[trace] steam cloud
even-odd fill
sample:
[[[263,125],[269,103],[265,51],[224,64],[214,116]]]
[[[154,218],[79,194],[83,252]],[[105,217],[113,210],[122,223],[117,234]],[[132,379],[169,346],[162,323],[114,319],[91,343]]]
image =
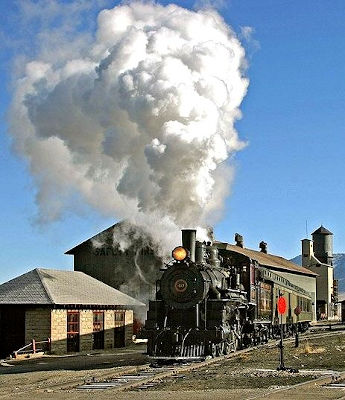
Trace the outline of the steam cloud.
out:
[[[16,82],[16,89],[11,112],[11,130],[16,140],[16,148],[26,156],[38,187],[37,199],[41,221],[48,222],[56,219],[79,198],[108,215],[134,221],[144,226],[160,228],[205,226],[221,209],[228,190],[232,170],[223,163],[230,155],[243,147],[233,124],[241,115],[239,107],[247,89],[248,81],[243,75],[246,66],[244,50],[235,35],[215,10],[192,11],[173,5],[163,6],[151,3],[134,2],[100,12],[98,19],[98,29],[92,41],[61,43],[61,49],[50,49],[26,64],[25,72]]]

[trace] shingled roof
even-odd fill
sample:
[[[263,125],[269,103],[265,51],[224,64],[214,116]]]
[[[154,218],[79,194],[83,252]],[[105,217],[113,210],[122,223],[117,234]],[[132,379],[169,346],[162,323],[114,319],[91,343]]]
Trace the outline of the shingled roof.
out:
[[[321,225],[318,229],[313,232],[312,235],[317,234],[333,235],[334,234],[327,229]]]
[[[100,306],[143,306],[146,305],[129,296],[87,275],[82,272],[45,269],[37,268],[20,276],[0,285],[0,304],[24,304],[47,305],[77,305]]]
[[[239,247],[239,246],[226,243],[216,242],[216,244],[219,249],[223,249],[235,252],[243,255],[248,257],[253,260],[256,260],[260,265],[269,267],[270,268],[283,271],[305,275],[314,276],[318,275],[310,270],[300,266],[282,257],[265,253],[258,251]]]

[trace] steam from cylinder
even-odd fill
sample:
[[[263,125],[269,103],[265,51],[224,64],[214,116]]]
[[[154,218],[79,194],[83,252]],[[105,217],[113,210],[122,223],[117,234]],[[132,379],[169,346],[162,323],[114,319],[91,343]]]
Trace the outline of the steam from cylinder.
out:
[[[176,227],[176,239],[179,235],[178,226],[205,226],[217,217],[228,191],[232,173],[229,166],[224,163],[228,156],[244,147],[234,127],[235,121],[241,117],[239,107],[247,91],[248,81],[244,76],[246,64],[244,50],[233,32],[216,11],[208,9],[195,12],[173,5],[163,6],[153,3],[132,2],[99,12],[97,33],[84,40],[70,38],[55,48],[42,47],[42,51],[25,65],[15,82],[15,91],[10,115],[11,129],[17,150],[26,157],[37,186],[38,219],[43,223],[59,219],[64,212],[85,202],[106,215],[137,222],[144,226],[159,224],[169,228]]]

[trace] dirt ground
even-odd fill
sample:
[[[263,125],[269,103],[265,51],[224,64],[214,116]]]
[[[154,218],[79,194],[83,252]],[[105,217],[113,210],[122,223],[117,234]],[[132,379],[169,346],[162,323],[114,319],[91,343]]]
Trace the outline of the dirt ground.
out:
[[[214,400],[223,399],[235,400],[265,399],[314,399],[345,399],[345,389],[340,387],[335,389],[322,385],[334,379],[345,379],[345,336],[342,332],[323,338],[301,339],[300,348],[294,348],[292,343],[285,345],[285,366],[300,369],[299,373],[276,371],[278,364],[278,349],[274,347],[268,348],[260,348],[227,360],[221,359],[214,364],[162,381],[151,389],[121,392],[111,389],[99,391],[79,391],[74,388],[92,377],[101,380],[105,377],[115,376],[120,371],[132,372],[148,363],[143,353],[143,346],[124,349],[115,353],[93,354],[74,357],[46,357],[36,360],[25,361],[20,363],[6,362],[0,367],[0,399],[53,400],[72,399],[95,399],[100,400],[114,398],[118,400],[176,400],[192,400],[197,399]]]

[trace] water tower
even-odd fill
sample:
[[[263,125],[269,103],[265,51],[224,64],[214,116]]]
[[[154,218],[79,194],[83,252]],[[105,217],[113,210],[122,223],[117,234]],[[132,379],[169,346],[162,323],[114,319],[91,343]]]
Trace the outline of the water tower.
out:
[[[313,232],[312,235],[314,246],[314,254],[317,259],[324,264],[333,265],[333,233],[328,230],[321,225],[318,229]]]

